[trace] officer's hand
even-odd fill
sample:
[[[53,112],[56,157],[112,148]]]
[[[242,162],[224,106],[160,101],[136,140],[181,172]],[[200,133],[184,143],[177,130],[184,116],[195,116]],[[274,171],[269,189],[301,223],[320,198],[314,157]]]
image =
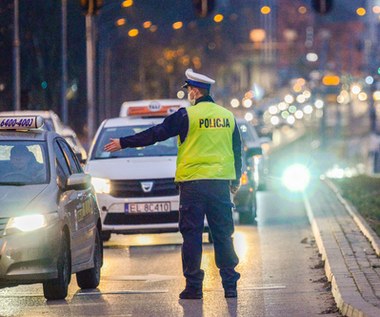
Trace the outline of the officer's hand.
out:
[[[104,151],[109,152],[113,152],[117,151],[121,149],[120,140],[121,139],[113,139],[111,138],[109,143],[104,146]]]
[[[230,191],[234,196],[237,193],[240,187],[240,180],[236,181],[231,181],[230,184]]]

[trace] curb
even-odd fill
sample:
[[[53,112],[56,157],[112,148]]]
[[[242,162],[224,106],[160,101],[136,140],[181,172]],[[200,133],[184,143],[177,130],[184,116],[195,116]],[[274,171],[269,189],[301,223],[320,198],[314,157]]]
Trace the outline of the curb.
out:
[[[376,255],[380,257],[380,239],[377,235],[364,219],[353,205],[342,197],[340,190],[328,179],[324,177],[323,182],[325,183],[333,190],[336,195],[338,199],[352,217],[355,222],[358,226],[364,235],[370,242],[376,253]]]
[[[334,238],[323,230],[323,226],[320,225],[321,220],[314,216],[313,210],[309,200],[304,192],[303,197],[305,206],[310,224],[319,250],[325,263],[324,267],[326,276],[331,283],[331,291],[337,306],[342,315],[350,317],[379,317],[379,308],[375,307],[364,300],[359,292],[355,283],[351,277],[351,274],[347,268],[342,254],[336,251],[339,247]],[[368,227],[360,216],[354,221],[362,221],[360,229]],[[368,233],[374,238],[372,229],[369,228]],[[374,240],[375,246],[377,243],[376,238]],[[344,199],[341,200],[338,198],[341,203]],[[348,211],[351,216],[352,214]]]

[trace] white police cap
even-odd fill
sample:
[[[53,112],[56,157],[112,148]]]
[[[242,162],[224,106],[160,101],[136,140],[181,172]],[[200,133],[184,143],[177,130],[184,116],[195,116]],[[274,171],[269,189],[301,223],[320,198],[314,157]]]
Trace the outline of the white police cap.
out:
[[[182,87],[182,88],[186,88],[189,86],[198,87],[196,88],[210,89],[211,85],[215,83],[215,80],[212,79],[204,75],[195,72],[191,69],[190,68],[186,70],[185,75],[187,79]]]

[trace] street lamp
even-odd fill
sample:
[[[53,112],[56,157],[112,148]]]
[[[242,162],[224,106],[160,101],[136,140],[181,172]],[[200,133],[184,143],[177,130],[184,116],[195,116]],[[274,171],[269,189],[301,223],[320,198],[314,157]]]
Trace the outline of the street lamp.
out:
[[[20,110],[21,108],[20,99],[21,101],[20,92],[20,50],[19,27],[19,0],[14,0],[14,21],[13,44],[13,98],[14,110]]]

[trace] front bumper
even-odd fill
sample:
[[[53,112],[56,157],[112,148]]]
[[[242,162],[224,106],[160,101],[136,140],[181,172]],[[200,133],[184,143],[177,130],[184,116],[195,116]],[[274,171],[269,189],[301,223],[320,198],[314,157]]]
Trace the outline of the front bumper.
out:
[[[97,194],[97,199],[101,212],[102,230],[114,233],[128,234],[141,233],[150,233],[173,232],[178,231],[179,207],[179,196],[154,197],[130,198],[117,198],[107,194]],[[125,211],[125,204],[130,203],[154,203],[156,202],[170,202],[171,210],[166,212],[151,212],[129,213]]]
[[[0,235],[0,287],[4,287],[22,284],[38,283],[48,279],[57,278],[57,263],[59,251],[60,239],[58,224],[26,233],[17,233],[9,235]]]

